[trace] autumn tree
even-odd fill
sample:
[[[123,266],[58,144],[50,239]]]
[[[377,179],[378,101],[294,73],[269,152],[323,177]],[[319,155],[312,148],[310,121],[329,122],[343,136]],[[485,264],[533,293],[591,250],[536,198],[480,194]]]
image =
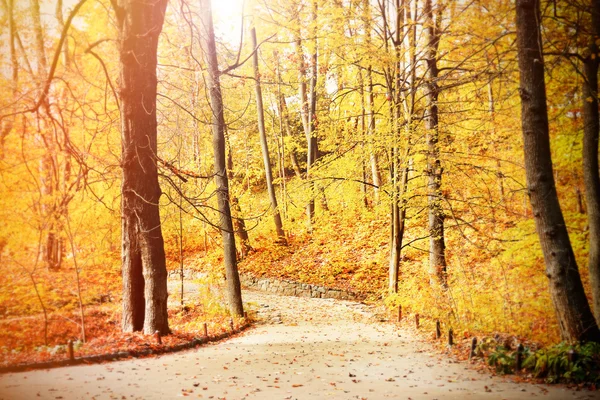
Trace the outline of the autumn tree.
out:
[[[157,48],[168,0],[149,2],[138,0],[111,0],[118,24],[118,44],[120,68],[119,79],[119,89],[121,120],[122,159],[121,163],[122,173],[122,247],[123,309],[122,330],[127,331],[144,331],[147,335],[158,331],[163,334],[169,333],[167,309],[167,275],[164,246],[159,209],[160,189],[157,170],[157,130],[156,107],[157,85]]]
[[[439,78],[438,53],[441,31],[441,9],[438,9],[435,18],[431,0],[426,0],[423,11],[425,15],[426,51],[427,77],[426,84],[427,107],[426,112],[427,148],[427,168],[428,206],[429,210],[428,221],[428,227],[430,236],[429,255],[430,272],[434,275],[443,287],[447,286],[444,226],[444,212],[441,205],[442,199],[441,189],[442,169],[439,155],[440,151],[439,140],[439,111],[438,107],[439,93]]]
[[[228,292],[229,307],[232,315],[243,316],[243,307],[240,281],[237,266],[235,239],[230,204],[229,186],[226,163],[225,142],[225,122],[223,112],[223,101],[220,82],[220,72],[218,63],[212,15],[211,0],[200,0],[201,15],[200,23],[203,57],[207,66],[207,86],[211,107],[211,126],[213,138],[214,164],[214,177],[217,188],[217,194],[219,217],[219,228],[221,232],[224,251],[224,260]]]
[[[50,270],[56,270],[60,268],[64,252],[64,241],[61,237],[61,222],[57,190],[59,183],[60,170],[57,155],[57,144],[51,132],[52,128],[50,121],[52,120],[49,115],[51,111],[48,97],[42,93],[40,97],[41,101],[40,107],[36,110],[36,122],[38,133],[37,138],[38,144],[46,150],[39,165],[40,180],[42,197],[41,202],[41,216],[44,220],[47,232],[43,254],[45,260]],[[40,5],[38,0],[31,0],[31,14],[34,30],[36,62],[37,68],[37,79],[41,82],[46,80],[48,73],[48,65],[44,41],[44,34],[40,14]]]
[[[260,74],[259,70],[257,41],[256,34],[256,30],[253,26],[251,30],[251,37],[254,50],[253,61],[255,81],[256,101],[258,120],[258,126],[265,173],[265,178],[271,204],[271,209],[273,214],[278,240],[284,243],[286,241],[281,217],[273,184],[273,175],[271,169],[271,164],[265,129],[263,100]]]
[[[600,128],[600,123],[598,91],[598,74],[600,62],[600,0],[590,0],[590,15],[588,27],[586,31],[588,45],[584,55],[583,66],[582,98],[583,130],[583,174],[585,186],[588,221],[590,231],[589,238],[589,254],[588,263],[593,301],[593,309],[597,323],[600,323],[600,181],[598,157],[598,147]]]
[[[563,339],[570,341],[600,341],[600,332],[586,298],[556,190],[550,149],[549,130],[544,73],[544,61],[540,28],[540,0],[518,0],[516,6],[516,16],[518,61],[520,76],[521,115],[527,186],[536,227],[546,266],[546,274],[549,280],[550,292]]]

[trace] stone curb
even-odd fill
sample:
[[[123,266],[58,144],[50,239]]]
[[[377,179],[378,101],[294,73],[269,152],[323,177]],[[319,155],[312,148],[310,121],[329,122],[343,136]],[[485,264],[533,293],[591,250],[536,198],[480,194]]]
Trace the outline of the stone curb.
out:
[[[249,288],[282,295],[291,296],[317,298],[329,298],[343,300],[362,301],[366,299],[367,295],[363,294],[355,293],[348,291],[310,284],[272,278],[260,277],[255,277],[248,274],[240,274],[240,279],[242,286]]]

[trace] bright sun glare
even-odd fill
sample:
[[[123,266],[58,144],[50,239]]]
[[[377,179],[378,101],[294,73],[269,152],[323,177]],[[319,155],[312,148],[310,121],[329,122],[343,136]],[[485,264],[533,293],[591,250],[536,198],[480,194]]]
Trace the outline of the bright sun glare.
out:
[[[244,0],[212,0],[214,24],[216,35],[233,44],[239,43],[241,24],[242,26],[242,13],[244,6]]]

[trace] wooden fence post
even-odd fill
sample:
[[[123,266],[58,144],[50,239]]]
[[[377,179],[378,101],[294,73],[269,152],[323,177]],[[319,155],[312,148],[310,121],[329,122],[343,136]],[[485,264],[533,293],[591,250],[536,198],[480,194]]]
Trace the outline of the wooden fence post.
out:
[[[448,344],[449,346],[453,346],[453,330],[451,327],[448,332]]]
[[[402,318],[402,307],[400,304],[398,307],[398,322],[401,322]]]
[[[523,344],[519,344],[517,348],[517,351],[515,363],[515,370],[518,374],[522,368],[523,358],[524,347]]]
[[[157,329],[154,334],[154,338],[157,344],[162,344],[162,340],[160,332]]]
[[[574,349],[570,349],[569,351],[568,349],[567,355],[568,361],[571,363],[575,363],[573,362],[577,361],[577,354]]]
[[[207,337],[208,337],[208,332],[207,325],[206,321],[203,326],[204,330],[204,336]]]
[[[439,320],[436,320],[436,339],[439,339],[441,336],[441,331],[440,324]]]
[[[233,332],[234,330],[234,322],[233,318],[230,318],[230,327]]]
[[[71,340],[69,340],[67,344],[68,356],[70,361],[74,361],[74,350],[73,341]]]
[[[420,317],[418,313],[417,315],[416,313],[415,318],[416,329],[419,329],[420,323],[420,319],[419,321]]]
[[[473,337],[472,339],[470,351],[469,358],[469,360],[476,356],[477,337]]]

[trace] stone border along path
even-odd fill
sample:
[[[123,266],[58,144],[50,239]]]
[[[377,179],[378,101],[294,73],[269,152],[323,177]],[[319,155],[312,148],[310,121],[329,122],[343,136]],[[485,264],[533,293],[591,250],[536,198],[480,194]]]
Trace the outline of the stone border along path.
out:
[[[315,298],[330,298],[342,300],[352,300],[359,301],[363,300],[374,293],[360,293],[311,284],[281,279],[265,277],[256,277],[247,273],[240,273],[240,280],[242,287],[269,292],[286,296],[310,297]],[[184,284],[191,287],[194,290],[193,280],[201,278],[206,274],[187,269],[184,272]],[[175,290],[176,285],[180,285],[180,276],[178,270],[170,270],[169,275],[170,289]]]
[[[241,274],[240,279],[242,286],[249,288],[282,295],[287,296],[309,297],[316,298],[330,298],[342,300],[354,300],[358,301],[366,299],[366,295],[357,294],[352,292],[339,289],[335,289],[311,284],[297,282],[293,281],[262,277],[258,278],[247,274]]]
[[[171,399],[181,397],[212,399],[515,399],[600,399],[599,392],[582,391],[578,392],[559,386],[522,384],[476,372],[464,364],[456,363],[443,356],[432,353],[429,345],[420,342],[408,332],[388,323],[379,323],[371,307],[359,303],[329,299],[290,297],[255,291],[244,291],[247,306],[259,319],[256,326],[231,339],[178,353],[167,354],[154,358],[122,360],[111,363],[0,375],[0,399]]]

